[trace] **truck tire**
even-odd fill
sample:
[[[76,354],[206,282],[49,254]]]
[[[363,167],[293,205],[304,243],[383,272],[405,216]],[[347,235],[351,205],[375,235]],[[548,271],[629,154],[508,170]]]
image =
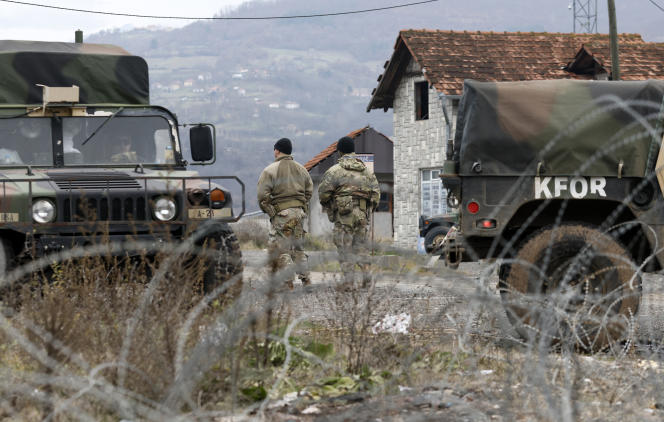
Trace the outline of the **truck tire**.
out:
[[[223,295],[226,298],[235,298],[241,293],[242,287],[242,276],[243,268],[242,257],[239,242],[236,236],[227,223],[221,223],[216,230],[211,233],[205,238],[204,243],[207,247],[206,262],[206,266],[203,279],[203,289],[206,294],[211,292],[224,283],[231,280],[232,285],[229,285]]]
[[[512,262],[501,266],[499,287],[507,315],[519,335],[527,341],[539,340],[552,344],[572,344],[578,351],[597,352],[624,339],[626,332],[639,308],[641,293],[641,278],[627,250],[615,239],[588,226],[580,224],[567,224],[543,229],[534,234],[522,244]]]
[[[14,267],[14,260],[15,256],[13,248],[8,240],[0,238],[0,278],[2,281],[0,284],[0,302],[6,301],[8,297],[8,293],[12,291],[12,287],[6,283],[5,277]]]
[[[438,244],[438,246],[449,230],[449,227],[441,226],[436,226],[426,233],[424,240],[425,250],[428,254],[429,253],[435,252],[434,245]]]

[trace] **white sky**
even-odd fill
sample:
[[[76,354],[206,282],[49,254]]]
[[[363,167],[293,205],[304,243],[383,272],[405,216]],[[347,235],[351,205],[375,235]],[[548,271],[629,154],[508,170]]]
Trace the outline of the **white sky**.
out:
[[[84,37],[102,30],[132,26],[143,27],[153,25],[172,27],[181,27],[193,22],[188,20],[143,19],[73,12],[0,2],[0,39],[55,41],[74,42],[74,30],[81,29],[84,33]],[[172,1],[142,0],[138,1],[122,0],[96,0],[92,1],[76,0],[25,0],[31,2],[56,6],[123,13],[150,15],[201,17],[211,17],[220,11],[235,7],[250,0],[196,0]]]

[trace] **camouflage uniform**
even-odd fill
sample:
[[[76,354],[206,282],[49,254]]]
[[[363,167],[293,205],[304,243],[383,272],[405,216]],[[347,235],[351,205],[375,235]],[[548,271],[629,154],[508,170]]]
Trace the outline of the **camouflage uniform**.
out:
[[[307,257],[303,249],[304,228],[303,223],[308,211],[308,204],[313,191],[313,185],[309,174],[305,168],[293,160],[291,155],[282,155],[271,164],[263,170],[258,182],[258,200],[260,208],[269,215],[272,226],[269,235],[270,264],[273,272],[277,272],[286,268],[295,262],[298,275],[304,285],[309,284],[310,280],[307,265]],[[288,278],[287,285],[292,288],[292,281]]]
[[[358,159],[353,152],[342,156],[337,163],[325,172],[318,189],[320,202],[334,226],[334,242],[338,251],[345,282],[352,283],[355,266],[359,265],[363,272],[363,284],[367,285],[370,275],[369,271],[370,265],[368,237],[368,228],[371,218],[371,212],[377,208],[380,197],[380,189],[375,175],[367,169],[363,162]]]

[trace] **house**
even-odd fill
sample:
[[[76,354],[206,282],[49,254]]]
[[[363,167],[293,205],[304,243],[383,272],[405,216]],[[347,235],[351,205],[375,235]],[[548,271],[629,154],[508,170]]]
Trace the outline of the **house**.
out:
[[[611,68],[609,36],[605,34],[590,34],[486,32],[423,30],[404,30],[399,33],[391,59],[385,63],[383,74],[378,77],[378,85],[373,91],[367,110],[392,108],[394,113],[394,237],[395,245],[404,248],[416,248],[418,235],[418,219],[420,215],[434,215],[447,212],[446,195],[438,175],[444,160],[447,144],[453,138],[457,109],[465,78],[486,81],[514,81],[571,78],[605,80],[611,78]],[[664,78],[664,44],[644,42],[639,34],[621,34],[619,38],[619,54],[622,80],[641,80],[651,78]]]
[[[355,143],[355,152],[374,172],[379,182],[381,193],[381,200],[378,208],[373,215],[372,235],[373,239],[392,239],[393,235],[392,207],[393,177],[392,140],[368,126],[345,135],[353,139]],[[333,224],[329,222],[327,216],[323,211],[318,198],[318,187],[324,172],[338,162],[339,155],[336,149],[337,142],[336,141],[303,165],[310,173],[314,186],[314,191],[310,204],[310,212],[308,228],[308,232],[316,236],[323,236],[332,234]]]

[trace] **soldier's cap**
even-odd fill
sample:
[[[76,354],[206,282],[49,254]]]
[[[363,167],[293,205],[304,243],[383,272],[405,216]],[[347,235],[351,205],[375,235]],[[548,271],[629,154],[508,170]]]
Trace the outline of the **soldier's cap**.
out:
[[[342,154],[346,154],[355,152],[354,141],[350,137],[346,136],[345,136],[341,138],[340,138],[337,143],[337,151],[338,151]]]
[[[274,149],[279,151],[282,153],[290,155],[292,152],[292,145],[291,141],[287,138],[280,138],[274,145]]]

